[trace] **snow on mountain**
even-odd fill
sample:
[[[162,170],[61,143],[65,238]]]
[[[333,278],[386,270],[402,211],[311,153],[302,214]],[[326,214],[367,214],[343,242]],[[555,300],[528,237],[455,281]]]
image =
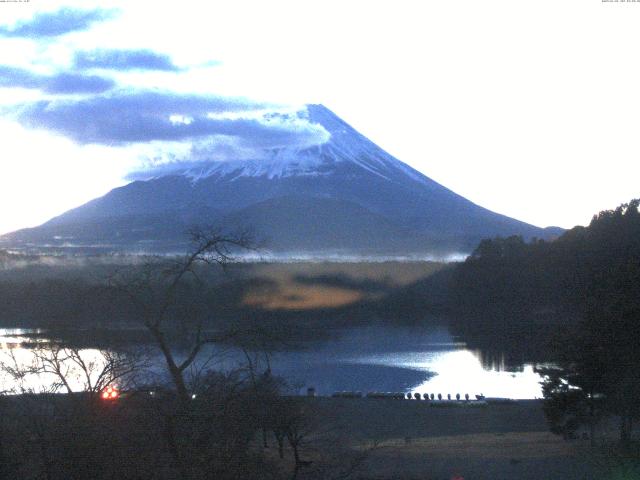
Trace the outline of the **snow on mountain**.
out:
[[[327,142],[319,145],[305,148],[291,147],[264,150],[257,158],[237,160],[187,162],[183,165],[177,163],[154,177],[169,175],[182,175],[195,182],[211,177],[218,177],[233,181],[241,177],[263,177],[270,179],[298,176],[325,176],[334,172],[337,164],[350,163],[384,179],[388,180],[400,173],[408,176],[419,182],[424,182],[425,177],[410,167],[394,158],[358,132],[322,105],[306,105],[306,112],[300,112],[310,123],[319,125],[325,129],[330,136]]]

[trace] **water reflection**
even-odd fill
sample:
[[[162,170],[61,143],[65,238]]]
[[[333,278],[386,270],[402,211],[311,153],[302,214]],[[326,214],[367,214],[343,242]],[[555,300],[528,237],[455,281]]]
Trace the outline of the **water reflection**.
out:
[[[52,393],[69,390],[76,392],[84,391],[96,384],[103,373],[107,360],[101,350],[88,348],[74,351],[75,361],[66,351],[61,351],[57,358],[52,357],[52,350],[46,346],[51,340],[40,336],[44,330],[36,329],[0,329],[0,392],[7,394],[28,393]],[[64,376],[66,385],[62,384],[61,377],[53,372],[52,362],[60,360],[59,370]]]
[[[319,392],[325,394],[345,390],[378,391],[416,391],[422,393],[462,394],[468,393],[472,397],[481,393],[489,397],[503,397],[517,399],[529,399],[542,397],[539,375],[535,373],[533,364],[509,365],[503,355],[468,349],[466,344],[453,337],[446,327],[423,328],[374,326],[354,329],[345,333],[335,341],[302,353],[289,353],[279,356],[274,363],[274,372],[303,379],[305,384],[316,387]]]
[[[375,391],[416,391],[422,393],[462,394],[468,393],[471,397],[481,393],[489,397],[504,397],[517,399],[540,398],[541,394],[540,378],[531,364],[507,365],[504,355],[488,354],[467,348],[466,344],[453,337],[445,327],[423,328],[372,326],[344,331],[332,342],[310,344],[305,350],[281,352],[272,356],[270,365],[274,373],[299,386],[314,386],[319,393],[325,395],[344,390]],[[12,329],[0,329],[0,358],[4,363],[27,367],[34,362],[33,347],[48,341],[40,336],[36,340],[28,335],[43,333],[38,330]],[[50,389],[56,379],[50,374],[32,375],[23,379],[24,385],[16,386],[16,380],[2,370],[0,374],[0,387],[3,391],[25,389],[40,391]],[[103,360],[101,350],[86,348],[78,352],[99,371]],[[68,365],[69,384],[74,391],[82,389],[85,380],[75,365]],[[245,357],[238,352],[230,354],[216,368],[231,369],[240,367]],[[163,361],[159,355],[152,360],[154,375],[162,375]]]
[[[42,329],[3,328],[0,328],[0,350],[3,350],[22,347],[29,344],[46,343],[49,341],[47,340],[36,336],[44,332]]]
[[[540,376],[534,372],[534,365],[524,365],[517,371],[506,369],[504,363],[487,365],[483,363],[481,352],[468,350],[461,346],[454,349],[441,351],[424,351],[401,353],[396,352],[351,360],[364,364],[393,365],[415,370],[431,372],[436,374],[425,381],[413,386],[410,390],[422,393],[447,394],[454,396],[459,392],[463,397],[466,392],[472,397],[477,394],[483,394],[492,397],[501,397],[517,399],[541,398]]]

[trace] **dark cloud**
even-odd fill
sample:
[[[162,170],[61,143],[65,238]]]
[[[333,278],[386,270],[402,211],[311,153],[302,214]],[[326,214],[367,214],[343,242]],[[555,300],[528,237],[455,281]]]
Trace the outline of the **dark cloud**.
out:
[[[103,9],[81,10],[70,8],[63,8],[54,12],[37,13],[29,20],[19,22],[12,27],[0,26],[0,36],[13,37],[36,38],[47,38],[59,36],[72,32],[86,30],[94,23],[111,19],[116,15],[116,11]]]
[[[5,87],[32,88],[41,88],[43,81],[43,76],[34,73],[27,70],[15,67],[0,65],[0,86]]]
[[[94,75],[89,75],[62,73],[48,78],[43,90],[49,93],[101,93],[115,87],[115,82],[110,79]]]
[[[0,65],[0,86],[4,87],[27,88],[39,89],[48,93],[68,94],[79,93],[101,93],[114,87],[115,82],[110,79],[93,75],[72,74],[68,73],[61,73],[53,75],[44,75],[32,72],[28,70],[15,67]]]
[[[69,137],[81,144],[123,144],[155,141],[178,141],[186,139],[201,139],[213,136],[231,136],[253,148],[267,148],[301,143],[301,138],[308,143],[310,137],[328,135],[322,127],[304,121],[292,122],[277,118],[228,118],[227,112],[245,112],[270,107],[268,105],[239,98],[179,94],[167,92],[145,91],[132,92],[118,91],[109,94],[78,100],[59,100],[35,102],[22,107],[17,116],[18,120],[26,126],[51,130]]]
[[[169,56],[163,54],[159,54],[150,50],[129,50],[99,49],[91,51],[81,51],[75,53],[74,63],[77,68],[91,68],[110,69],[123,71],[130,70],[149,70],[172,71],[177,71],[180,69],[173,64]]]

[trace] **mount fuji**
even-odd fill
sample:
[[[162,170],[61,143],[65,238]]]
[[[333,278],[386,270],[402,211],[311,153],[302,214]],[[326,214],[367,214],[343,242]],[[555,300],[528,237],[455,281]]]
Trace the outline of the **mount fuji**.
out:
[[[228,229],[250,227],[264,243],[265,250],[280,255],[304,255],[443,256],[456,253],[469,253],[482,238],[520,234],[526,238],[549,238],[559,234],[562,229],[552,228],[543,229],[482,208],[432,180],[385,152],[322,105],[307,105],[308,122],[320,124],[331,135],[324,144],[303,148],[286,147],[269,150],[258,158],[218,161],[181,162],[123,186],[34,228],[20,230],[0,237],[1,246],[26,250],[41,249],[160,253],[185,250],[188,240],[184,233],[194,226],[222,226]]]

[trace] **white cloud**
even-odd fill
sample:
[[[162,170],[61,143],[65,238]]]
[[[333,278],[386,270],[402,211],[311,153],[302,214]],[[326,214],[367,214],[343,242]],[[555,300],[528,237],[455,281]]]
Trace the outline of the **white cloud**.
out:
[[[192,123],[193,123],[193,117],[184,115],[175,114],[169,116],[169,120],[172,124],[177,125],[188,125]]]

